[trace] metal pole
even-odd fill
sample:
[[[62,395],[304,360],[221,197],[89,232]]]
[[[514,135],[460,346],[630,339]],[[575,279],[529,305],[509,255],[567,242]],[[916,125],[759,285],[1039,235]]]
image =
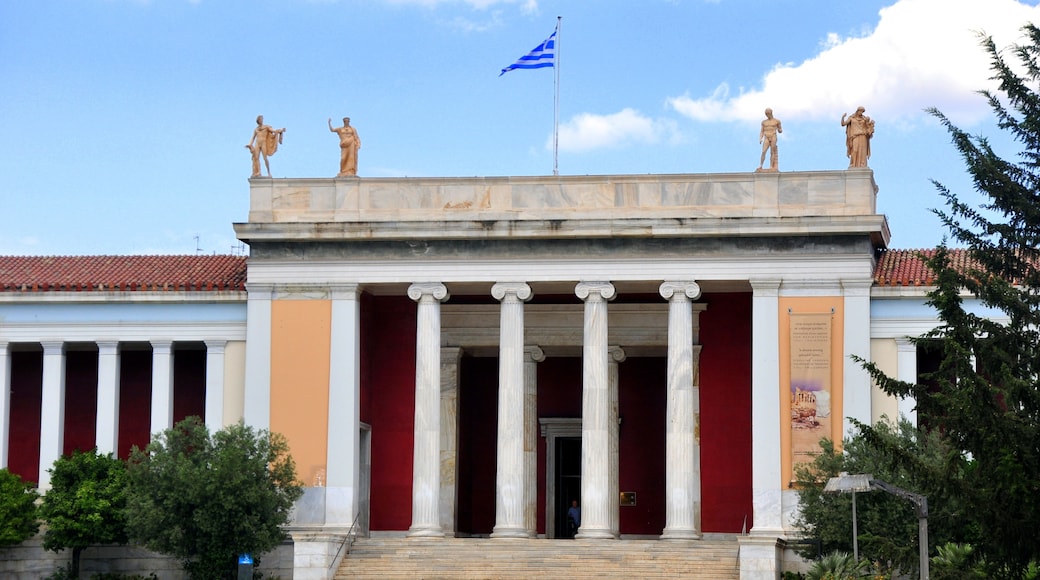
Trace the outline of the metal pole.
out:
[[[852,503],[853,525],[853,533],[854,555],[855,562],[859,562],[858,553],[858,528],[857,523],[856,500],[856,492],[852,491]]]
[[[920,571],[920,580],[930,580],[929,570],[928,543],[928,534],[927,517],[919,517],[919,535]]]
[[[558,177],[558,136],[559,114],[559,91],[560,69],[560,59],[561,39],[560,30],[562,22],[562,17],[558,15],[558,21],[556,29],[556,33],[554,53],[554,70],[555,74],[554,83],[554,120],[553,159],[553,175]]]

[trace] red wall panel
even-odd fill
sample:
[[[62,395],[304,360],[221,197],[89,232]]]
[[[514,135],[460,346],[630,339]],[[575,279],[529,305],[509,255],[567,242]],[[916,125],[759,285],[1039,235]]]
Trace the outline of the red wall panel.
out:
[[[32,351],[14,351],[9,354],[11,378],[9,445],[9,456],[8,467],[10,471],[17,474],[27,481],[37,482],[39,473],[42,381],[43,355],[42,349]]]
[[[380,297],[372,297],[370,315],[362,317],[362,337],[363,358],[369,361],[368,374],[370,382],[369,422],[372,428],[371,509],[370,529],[375,530],[407,530],[411,524],[411,498],[414,412],[416,304],[406,297]]]
[[[119,409],[118,456],[123,459],[127,458],[131,449],[135,445],[143,449],[149,444],[151,392],[152,355],[151,349],[141,350],[121,350],[119,354]]]
[[[88,351],[67,351],[65,363],[65,408],[63,454],[70,455],[74,450],[89,451],[95,447],[98,364],[98,354],[96,350]]]

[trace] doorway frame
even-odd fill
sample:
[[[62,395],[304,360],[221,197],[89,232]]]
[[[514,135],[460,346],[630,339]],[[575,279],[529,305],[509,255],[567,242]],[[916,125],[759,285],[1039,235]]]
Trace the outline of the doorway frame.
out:
[[[559,418],[548,417],[539,419],[540,431],[542,437],[546,439],[545,523],[545,538],[554,540],[555,536],[556,464],[556,440],[561,437],[582,439],[582,418]]]

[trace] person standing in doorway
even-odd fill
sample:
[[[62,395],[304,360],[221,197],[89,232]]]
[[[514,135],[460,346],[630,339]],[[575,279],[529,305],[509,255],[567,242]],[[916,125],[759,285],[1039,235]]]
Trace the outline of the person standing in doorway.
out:
[[[580,526],[581,520],[581,511],[577,500],[572,500],[571,505],[567,512],[567,519],[568,523],[569,537],[574,538]]]

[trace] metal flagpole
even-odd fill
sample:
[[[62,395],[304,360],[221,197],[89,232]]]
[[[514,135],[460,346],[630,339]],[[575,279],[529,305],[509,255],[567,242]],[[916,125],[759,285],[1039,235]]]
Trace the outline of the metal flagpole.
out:
[[[553,176],[558,176],[558,135],[559,113],[559,91],[560,69],[560,51],[561,43],[560,30],[562,17],[558,15],[558,21],[556,29],[554,60],[555,77],[554,84],[554,158]]]

